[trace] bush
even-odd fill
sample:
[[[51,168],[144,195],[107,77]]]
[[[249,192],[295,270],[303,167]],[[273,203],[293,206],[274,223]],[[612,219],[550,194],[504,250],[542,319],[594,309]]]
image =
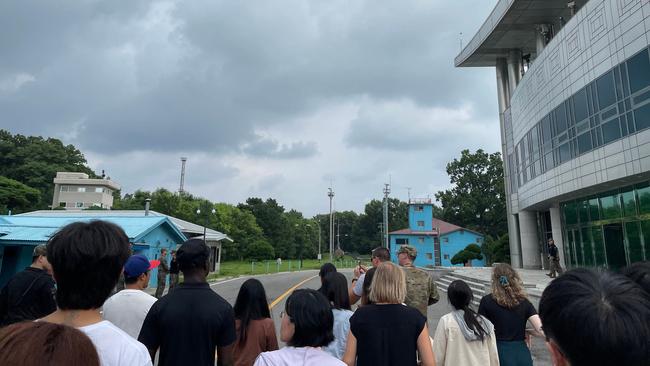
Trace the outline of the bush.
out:
[[[258,239],[249,245],[247,249],[246,257],[251,260],[259,261],[267,259],[272,259],[275,257],[275,253],[274,249],[267,241],[262,239]]]

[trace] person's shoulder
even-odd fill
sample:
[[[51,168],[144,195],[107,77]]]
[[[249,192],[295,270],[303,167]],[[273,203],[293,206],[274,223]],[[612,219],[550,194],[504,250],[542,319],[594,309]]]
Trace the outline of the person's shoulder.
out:
[[[481,298],[480,303],[485,304],[490,303],[494,303],[494,299],[491,293],[488,293]]]
[[[415,307],[409,306],[403,306],[399,308],[398,308],[400,312],[411,317],[423,317],[422,313],[417,309]]]
[[[405,274],[407,275],[407,279],[418,280],[424,279],[428,280],[429,276],[430,277],[428,272],[422,269],[418,268],[414,266],[403,266],[405,267],[401,267],[405,270]]]

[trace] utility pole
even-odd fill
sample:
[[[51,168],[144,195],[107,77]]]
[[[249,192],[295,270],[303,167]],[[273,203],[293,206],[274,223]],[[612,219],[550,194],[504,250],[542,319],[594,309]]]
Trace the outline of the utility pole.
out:
[[[384,191],[383,189],[384,197],[384,208],[383,212],[384,220],[383,226],[384,240],[384,244],[386,248],[389,248],[388,221],[388,208],[390,189],[390,184],[385,184]]]
[[[331,187],[330,187],[328,191],[328,196],[330,200],[330,225],[329,246],[329,251],[330,261],[334,260],[333,259],[333,255],[334,235],[333,231],[334,229],[333,213],[332,208],[332,201],[335,194]]]

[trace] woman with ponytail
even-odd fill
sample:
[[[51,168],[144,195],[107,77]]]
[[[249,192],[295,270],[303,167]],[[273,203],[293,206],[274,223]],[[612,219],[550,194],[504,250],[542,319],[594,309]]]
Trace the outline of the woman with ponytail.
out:
[[[485,296],[481,299],[478,313],[491,321],[494,325],[500,365],[509,366],[533,366],[532,358],[526,342],[526,326],[529,321],[534,329],[532,333],[538,336],[543,336],[541,321],[534,306],[529,301],[523,288],[523,284],[518,274],[509,264],[496,264],[493,270],[491,287],[492,293]]]
[[[470,305],[473,295],[469,286],[463,280],[454,280],[447,289],[448,300],[454,310],[450,313],[443,316],[438,323],[433,342],[433,349],[436,360],[436,365],[441,366],[453,365],[466,366],[480,365],[495,366],[499,365],[494,328],[491,322],[471,309]]]

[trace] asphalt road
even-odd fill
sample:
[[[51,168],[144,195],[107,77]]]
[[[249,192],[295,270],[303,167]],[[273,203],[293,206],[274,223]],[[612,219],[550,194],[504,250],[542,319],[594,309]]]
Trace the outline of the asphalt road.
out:
[[[211,285],[211,288],[231,304],[234,305],[240,287],[243,282],[249,278],[256,278],[262,282],[266,291],[267,296],[267,300],[272,307],[271,314],[275,324],[280,348],[285,344],[279,340],[280,328],[280,314],[284,309],[286,300],[291,291],[295,288],[311,288],[316,289],[320,287],[320,280],[317,270],[306,271],[274,274],[266,275],[242,277],[223,281]],[[435,332],[439,319],[452,310],[447,301],[446,294],[441,291],[441,300],[436,304],[428,307],[428,320],[429,332],[432,337]],[[534,361],[534,365],[544,366],[551,365],[543,340],[539,339],[534,339],[532,351]],[[348,269],[344,269],[340,271],[350,280],[352,277],[352,270]]]

